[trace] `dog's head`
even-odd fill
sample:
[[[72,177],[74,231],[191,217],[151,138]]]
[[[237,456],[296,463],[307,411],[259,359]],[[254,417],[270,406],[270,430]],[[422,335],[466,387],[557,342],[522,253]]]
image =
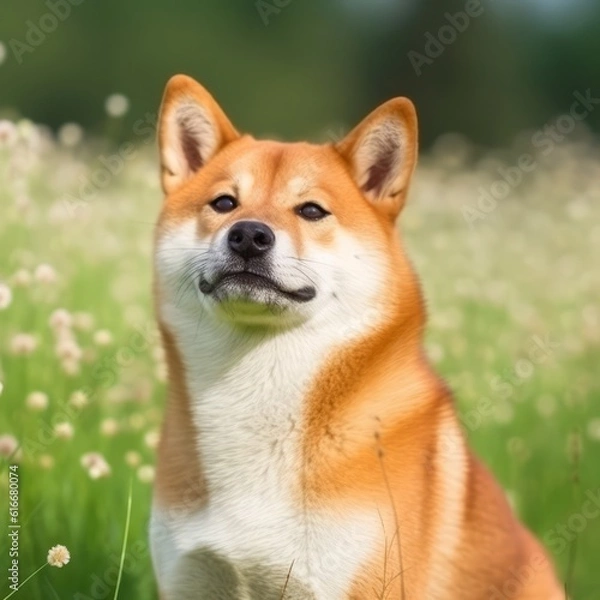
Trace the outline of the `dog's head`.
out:
[[[285,325],[302,322],[319,315],[365,312],[376,301],[398,292],[398,258],[401,254],[393,224],[404,203],[417,156],[417,122],[413,104],[405,98],[392,99],[378,108],[337,144],[318,145],[261,141],[239,134],[209,93],[198,82],[180,74],[169,81],[164,96],[159,125],[162,184],[166,197],[157,229],[156,269],[159,295],[167,295],[180,309],[205,311],[213,318],[248,325]]]

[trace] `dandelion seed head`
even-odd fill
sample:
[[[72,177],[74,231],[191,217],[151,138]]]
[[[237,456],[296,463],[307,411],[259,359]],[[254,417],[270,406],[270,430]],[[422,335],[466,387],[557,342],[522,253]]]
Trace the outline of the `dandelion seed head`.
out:
[[[111,472],[110,466],[106,461],[102,454],[95,452],[91,452],[82,455],[80,462],[83,468],[86,469],[91,479],[97,479],[109,476]]]
[[[21,287],[27,287],[31,284],[32,276],[30,272],[26,269],[20,269],[16,272],[15,272],[11,279],[14,286]]]
[[[78,145],[82,141],[84,132],[81,126],[76,123],[66,123],[58,130],[58,138],[60,143],[65,147],[72,148]]]
[[[12,302],[12,291],[10,287],[4,283],[0,283],[0,310],[4,310],[9,307]]]
[[[99,346],[109,346],[112,342],[112,335],[107,329],[102,329],[95,332],[93,338],[95,344]]]
[[[70,313],[66,309],[60,308],[52,312],[49,318],[49,324],[52,329],[57,330],[62,330],[69,329],[72,325],[73,319]]]
[[[146,433],[144,437],[144,442],[148,448],[152,449],[156,449],[159,443],[160,439],[160,435],[158,431],[153,430]]]
[[[138,468],[137,472],[137,476],[139,480],[143,483],[150,483],[154,480],[155,474],[155,468],[151,465],[143,465]]]
[[[13,436],[9,434],[0,435],[0,456],[9,457],[14,455],[19,445],[17,439]]]
[[[78,360],[68,358],[61,361],[61,368],[65,374],[71,377],[77,376],[81,371],[81,366]]]
[[[100,425],[100,432],[103,436],[107,436],[109,437],[113,436],[118,433],[119,429],[119,425],[116,419],[111,418],[107,418],[102,421]]]
[[[70,395],[69,400],[69,404],[74,407],[78,409],[84,408],[89,402],[88,396],[84,392],[80,390],[76,390]]]
[[[49,402],[48,396],[44,392],[38,391],[34,391],[27,395],[26,402],[26,406],[30,409],[34,411],[41,411],[45,410],[48,406]]]
[[[57,438],[64,440],[71,440],[74,434],[74,429],[71,423],[67,422],[60,422],[55,424],[54,428],[54,432]]]
[[[115,93],[109,96],[106,100],[105,105],[105,109],[108,115],[115,118],[124,116],[127,112],[129,108],[129,101],[127,97],[122,94]]]
[[[69,337],[61,338],[56,345],[55,351],[58,358],[64,361],[68,361],[69,360],[78,362],[82,357],[82,351],[81,349],[75,340]]]
[[[0,147],[6,147],[11,148],[17,143],[19,134],[16,125],[10,121],[6,120],[0,120]]]
[[[42,454],[39,458],[39,465],[41,468],[45,470],[49,470],[53,468],[55,464],[55,460],[53,456],[49,454]]]
[[[43,263],[37,266],[34,272],[34,279],[38,282],[44,284],[50,285],[55,283],[57,279],[57,275],[55,269],[51,265]]]
[[[128,466],[132,467],[136,467],[140,465],[142,458],[139,452],[131,450],[133,451],[128,451],[125,455],[125,461]]]
[[[70,553],[68,549],[63,545],[56,545],[48,551],[47,561],[49,565],[54,567],[61,568],[70,562]]]
[[[36,339],[33,335],[25,333],[18,333],[11,338],[10,345],[10,349],[12,354],[20,356],[27,356],[32,354],[36,349],[38,344]]]

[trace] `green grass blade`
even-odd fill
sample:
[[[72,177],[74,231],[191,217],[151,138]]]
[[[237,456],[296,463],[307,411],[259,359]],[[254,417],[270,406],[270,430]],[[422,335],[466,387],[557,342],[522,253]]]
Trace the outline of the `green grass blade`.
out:
[[[132,479],[130,479],[127,507],[127,511],[124,536],[120,560],[118,577],[115,590],[114,600],[117,600],[121,583],[125,557],[130,526],[132,502]]]

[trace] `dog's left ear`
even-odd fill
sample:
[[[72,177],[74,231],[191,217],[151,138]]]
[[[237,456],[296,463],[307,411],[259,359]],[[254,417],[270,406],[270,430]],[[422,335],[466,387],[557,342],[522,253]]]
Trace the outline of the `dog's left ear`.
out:
[[[159,138],[162,187],[166,194],[175,191],[211,159],[220,149],[240,136],[220,107],[208,91],[195,80],[185,75],[176,75],[169,80],[164,93],[159,120]]]
[[[413,172],[416,165],[418,149],[418,129],[416,111],[411,101],[406,98],[394,98],[381,105],[371,113],[340,142],[335,147],[348,163],[354,180],[365,196],[370,201],[392,219],[396,218],[404,204]]]

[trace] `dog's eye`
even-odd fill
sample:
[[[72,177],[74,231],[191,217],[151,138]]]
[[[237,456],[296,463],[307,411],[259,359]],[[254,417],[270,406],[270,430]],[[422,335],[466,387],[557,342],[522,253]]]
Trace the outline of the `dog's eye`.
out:
[[[298,215],[307,220],[314,221],[320,220],[327,216],[331,214],[327,211],[317,204],[313,202],[309,202],[304,204],[297,207],[296,211]]]
[[[233,211],[238,205],[237,200],[231,196],[227,195],[223,195],[218,197],[209,204],[216,212],[221,213],[227,213]]]

